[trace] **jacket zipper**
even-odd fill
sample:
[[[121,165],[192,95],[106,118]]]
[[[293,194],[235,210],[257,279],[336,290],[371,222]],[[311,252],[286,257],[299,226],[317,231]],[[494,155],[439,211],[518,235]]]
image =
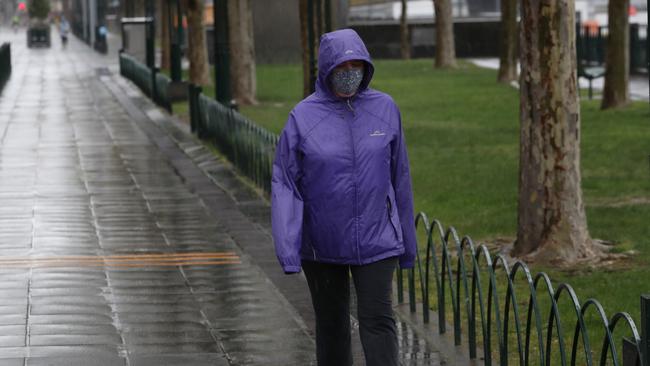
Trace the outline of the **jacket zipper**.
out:
[[[347,105],[350,110],[353,114],[354,115],[355,115],[355,111],[351,103],[351,98],[349,98],[345,101],[347,101]]]
[[[355,228],[355,244],[357,252],[357,257],[359,265],[361,264],[361,258],[360,254],[358,229],[357,208],[357,191],[356,168],[356,151],[354,142],[353,131],[351,124],[352,120],[348,125],[353,156],[353,180],[354,192],[353,209]],[[353,120],[356,115],[355,111],[351,103],[351,98],[347,98],[346,102],[348,107],[353,115]]]

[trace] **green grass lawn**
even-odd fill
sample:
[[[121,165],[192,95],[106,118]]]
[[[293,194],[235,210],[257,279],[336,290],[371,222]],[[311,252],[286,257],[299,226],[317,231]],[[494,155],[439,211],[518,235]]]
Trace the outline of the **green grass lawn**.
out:
[[[457,228],[461,235],[470,235],[476,242],[512,242],[516,234],[517,185],[518,181],[519,95],[516,89],[496,83],[496,71],[483,69],[462,63],[460,69],[443,71],[432,69],[432,60],[388,61],[378,60],[371,87],[391,94],[401,108],[411,164],[416,210]],[[629,311],[638,322],[639,316],[639,295],[650,292],[650,108],[649,103],[634,103],[620,111],[599,111],[599,100],[586,101],[582,101],[582,161],[583,187],[590,230],[593,237],[615,242],[619,251],[634,250],[637,254],[624,264],[605,269],[577,268],[573,271],[560,271],[547,268],[555,284],[566,281],[573,285],[582,301],[592,297],[600,300],[608,314],[623,310]],[[242,113],[263,126],[277,133],[281,131],[289,112],[301,98],[301,67],[297,65],[258,65],[258,106],[242,107]]]
[[[457,228],[462,235],[471,235],[475,242],[512,241],[516,234],[517,183],[518,178],[519,94],[515,88],[496,84],[496,71],[483,69],[463,63],[458,70],[446,71],[433,70],[431,60],[393,61],[379,60],[371,87],[391,94],[401,108],[411,163],[416,209]],[[599,100],[582,102],[582,159],[583,187],[590,230],[593,237],[618,243],[619,250],[634,250],[640,253],[621,269],[593,270],[585,269],[570,273],[550,270],[553,279],[559,281],[570,280],[582,300],[592,297],[599,298],[608,312],[628,310],[638,319],[640,293],[650,293],[650,206],[650,106],[646,103],[635,103],[620,111],[599,111]],[[243,113],[261,125],[277,133],[281,131],[289,112],[301,98],[301,69],[299,65],[259,65],[258,70],[258,106],[241,108]]]

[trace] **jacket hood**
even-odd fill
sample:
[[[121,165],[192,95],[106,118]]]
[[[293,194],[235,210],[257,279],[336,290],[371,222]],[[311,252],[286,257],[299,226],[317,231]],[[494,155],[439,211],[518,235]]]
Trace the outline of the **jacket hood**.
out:
[[[364,43],[356,32],[351,29],[343,29],[321,35],[318,62],[318,75],[316,87],[316,92],[329,97],[335,96],[331,90],[328,78],[335,67],[344,62],[352,60],[361,60],[365,62],[364,77],[360,86],[358,92],[364,91],[368,86],[374,73],[374,68],[368,51]]]

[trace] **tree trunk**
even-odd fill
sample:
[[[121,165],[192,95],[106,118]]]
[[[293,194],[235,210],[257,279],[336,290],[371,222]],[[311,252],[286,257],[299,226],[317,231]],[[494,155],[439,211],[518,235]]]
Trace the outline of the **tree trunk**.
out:
[[[254,46],[252,14],[250,6],[250,0],[229,0],[228,8],[229,14],[230,56],[231,82],[233,97],[239,105],[252,105],[257,103],[255,98],[256,92],[256,70]]]
[[[629,101],[628,83],[629,79],[629,23],[628,16],[629,0],[610,0],[608,6],[609,32],[606,50],[606,61],[605,82],[601,109],[615,108],[625,106]]]
[[[517,0],[501,0],[501,33],[500,56],[500,65],[498,75],[498,82],[509,84],[517,79],[517,45],[518,41],[517,26]]]
[[[574,0],[529,0],[522,2],[521,61],[522,70],[520,93],[520,165],[518,211],[518,232],[513,254],[547,263],[573,263],[594,257],[596,252],[593,242],[589,235],[581,188],[580,159],[580,109],[577,87]]]
[[[308,19],[308,11],[307,0],[299,0],[299,8],[301,31],[302,61],[303,69],[303,96],[306,97],[311,94],[310,85],[309,43]]]
[[[161,69],[170,70],[170,41],[169,18],[170,14],[169,9],[169,2],[166,0],[159,0],[158,3],[157,9],[159,9],[161,22],[160,20],[161,40],[160,42],[161,46]]]
[[[188,26],[188,57],[190,65],[189,76],[189,81],[196,85],[205,86],[211,84],[204,28],[203,19],[204,5],[203,0],[184,0],[184,7],[186,10]]]
[[[401,49],[401,57],[404,61],[410,59],[410,41],[408,24],[407,19],[407,0],[401,0],[401,18],[400,27]]]
[[[436,43],[435,50],[435,66],[438,68],[456,68],[456,64],[455,45],[454,41],[453,20],[452,7],[451,0],[434,0],[435,20]]]

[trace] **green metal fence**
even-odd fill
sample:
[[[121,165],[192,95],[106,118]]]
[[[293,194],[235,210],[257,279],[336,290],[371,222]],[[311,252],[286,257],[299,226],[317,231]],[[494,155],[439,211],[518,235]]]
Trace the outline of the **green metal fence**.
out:
[[[11,74],[12,69],[11,62],[11,45],[8,43],[4,43],[0,48],[0,89],[1,91],[9,78]]]
[[[160,72],[156,72],[155,75],[154,91],[155,91],[154,101],[158,104],[166,109],[170,112],[172,111],[172,105],[170,99],[168,95],[168,91],[171,80],[168,76]]]
[[[270,194],[271,186],[272,164],[275,150],[279,137],[254,123],[233,109],[227,107],[201,93],[194,86],[194,90],[190,89],[190,114],[192,121],[192,125],[199,137],[212,143],[245,175],[266,192]]]
[[[160,72],[157,68],[152,70],[147,66],[125,52],[121,52],[119,56],[120,70],[121,75],[131,80],[149,97],[157,104],[172,112],[172,98],[170,98],[169,92],[172,81],[168,76]]]
[[[454,227],[445,230],[439,221],[430,222],[423,212],[416,217],[416,227],[426,235],[426,246],[419,251],[415,268],[398,271],[398,302],[404,303],[404,272],[406,272],[410,312],[417,313],[417,294],[421,299],[421,317],[428,324],[432,304],[437,310],[439,333],[447,333],[448,310],[453,326],[454,344],[459,347],[464,336],[471,359],[476,359],[480,346],[485,365],[601,365],[646,366],[650,349],[650,297],[642,297],[642,337],[629,313],[619,312],[608,318],[598,300],[589,299],[581,303],[571,286],[563,283],[554,288],[549,276],[542,272],[533,276],[525,263],[517,260],[512,267],[501,253],[493,257],[485,245],[475,246],[470,237],[460,239]]]
[[[149,97],[153,97],[153,91],[154,89],[152,71],[145,65],[133,57],[123,52],[119,54],[120,64],[120,71],[121,75],[131,80]]]

